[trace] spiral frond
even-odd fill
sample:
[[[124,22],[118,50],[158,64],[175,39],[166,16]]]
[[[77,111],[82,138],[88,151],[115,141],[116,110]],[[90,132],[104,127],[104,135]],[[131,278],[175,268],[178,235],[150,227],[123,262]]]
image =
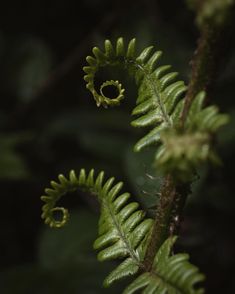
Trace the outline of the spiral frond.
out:
[[[123,39],[119,38],[114,47],[109,40],[106,40],[104,45],[105,49],[103,53],[97,46],[93,50],[94,57],[88,56],[87,59],[89,66],[84,67],[84,71],[88,74],[83,78],[87,81],[87,87],[92,93],[98,105],[109,106],[118,105],[123,98],[124,89],[122,89],[118,81],[115,82],[119,95],[113,99],[104,96],[102,90],[103,85],[115,85],[113,81],[107,81],[101,86],[99,95],[94,86],[95,75],[101,67],[122,65],[134,78],[138,88],[138,96],[136,102],[136,107],[132,110],[132,115],[137,117],[130,123],[135,127],[146,127],[150,128],[149,132],[137,142],[134,148],[135,151],[140,151],[144,148],[154,145],[157,146],[156,161],[156,165],[165,173],[172,171],[183,179],[186,174],[191,174],[200,163],[210,160],[214,162],[219,162],[218,158],[215,154],[211,147],[211,140],[219,127],[227,123],[228,119],[227,115],[217,113],[218,109],[214,106],[203,108],[205,92],[201,92],[195,97],[194,102],[191,106],[183,133],[180,127],[180,119],[184,106],[184,96],[187,88],[183,81],[176,81],[178,73],[170,71],[170,65],[160,65],[159,63],[162,53],[161,51],[154,51],[152,46],[145,48],[140,54],[136,54],[135,49],[135,39],[131,40],[128,44],[126,49]]]
[[[45,189],[46,195],[40,198],[46,203],[43,207],[42,217],[49,226],[58,228],[64,226],[68,219],[68,213],[67,209],[60,207],[56,207],[57,201],[68,192],[72,192],[78,189],[89,192],[93,195],[96,195],[100,203],[101,209],[101,214],[99,222],[99,232],[98,237],[94,243],[94,248],[99,251],[98,256],[98,260],[102,261],[122,258],[123,262],[112,272],[108,276],[103,283],[107,287],[117,280],[133,274],[137,273],[143,260],[148,237],[152,226],[153,220],[145,217],[145,212],[139,208],[138,202],[129,202],[130,194],[126,193],[118,194],[122,188],[123,183],[119,182],[113,186],[114,178],[110,178],[104,182],[104,172],[100,172],[95,179],[93,168],[87,175],[83,168],[77,177],[73,170],[70,173],[68,179],[62,175],[59,175],[59,183],[52,181],[50,189]],[[54,219],[53,212],[62,212],[62,219],[59,221]]]
[[[119,64],[124,64],[126,58],[133,58],[135,54],[135,38],[129,44],[126,51],[125,48],[123,38],[118,38],[115,48],[109,40],[106,40],[104,45],[105,51],[101,51],[98,47],[94,47],[92,51],[95,56],[88,56],[86,59],[89,65],[82,68],[86,74],[84,77],[84,79],[87,83],[86,87],[92,94],[96,102],[97,106],[101,105],[105,107],[111,106],[115,106],[119,105],[121,100],[124,99],[124,90],[121,84],[117,81],[110,80],[103,83],[98,91],[95,88],[95,82],[94,84],[95,75],[100,68],[107,66],[116,66]],[[113,86],[117,88],[118,93],[115,98],[107,97],[103,92],[103,87]]]
[[[96,177],[93,169],[87,174],[85,170],[81,169],[78,177],[72,169],[67,179],[63,174],[58,176],[58,182],[51,181],[51,188],[45,190],[46,194],[40,198],[44,201],[42,217],[49,226],[58,228],[64,226],[68,219],[68,210],[62,207],[57,207],[56,204],[61,197],[67,193],[72,192],[78,189],[89,192],[97,197],[100,203],[101,209],[99,224],[98,236],[94,243],[94,249],[98,250],[98,260],[103,261],[117,259],[122,259],[121,263],[104,279],[104,286],[108,287],[118,280],[140,274],[129,286],[124,292],[129,294],[144,289],[143,293],[169,293],[196,294],[203,293],[202,290],[195,290],[194,286],[197,282],[202,281],[204,276],[198,272],[197,268],[189,263],[187,254],[178,254],[170,256],[171,249],[176,239],[171,237],[165,242],[156,254],[155,258],[152,265],[152,269],[147,269],[144,263],[146,251],[151,233],[153,222],[152,218],[146,218],[145,213],[139,206],[137,202],[130,201],[130,193],[120,193],[123,183],[121,182],[114,184],[114,177],[110,178],[104,182],[104,173],[102,170]],[[62,217],[60,221],[56,221],[53,215],[56,211],[62,213]]]
[[[41,196],[41,200],[45,202],[45,204],[42,208],[43,212],[41,217],[44,219],[45,223],[52,227],[60,228],[66,224],[69,218],[68,210],[62,207],[57,207],[56,204],[60,200],[62,196],[66,195],[68,193],[76,191],[77,189],[84,190],[92,191],[98,193],[99,188],[101,184],[100,182],[103,177],[103,172],[101,172],[97,178],[96,184],[94,186],[94,170],[92,169],[86,177],[86,171],[82,168],[77,178],[75,171],[71,170],[68,178],[61,174],[58,177],[58,182],[50,181],[51,187],[45,189],[45,195]],[[61,220],[55,220],[55,212],[63,214],[60,217]]]

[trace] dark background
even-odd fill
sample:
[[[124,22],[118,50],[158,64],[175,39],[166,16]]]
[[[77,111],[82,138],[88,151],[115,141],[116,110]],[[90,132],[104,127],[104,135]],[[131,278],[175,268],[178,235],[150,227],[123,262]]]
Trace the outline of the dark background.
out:
[[[120,108],[107,110],[97,109],[91,95],[86,91],[82,68],[86,64],[85,59],[94,45],[102,46],[104,38],[114,40],[121,35],[127,40],[137,36],[139,49],[152,44],[165,52],[162,61],[173,65],[187,83],[190,71],[189,62],[196,44],[198,32],[194,24],[194,14],[188,10],[183,1],[162,0],[156,1],[108,1],[104,0],[56,1],[35,0],[31,1],[5,1],[0,10],[0,184],[1,188],[0,257],[0,294],[93,293],[120,293],[125,283],[107,290],[102,288],[102,280],[113,267],[113,263],[97,263],[95,254],[92,250],[92,243],[96,236],[98,213],[97,205],[86,195],[77,194],[66,197],[62,202],[71,210],[71,221],[65,228],[60,230],[51,230],[44,225],[40,217],[42,204],[39,197],[51,179],[55,179],[58,173],[68,174],[70,168],[79,171],[81,167],[105,169],[107,176],[113,175],[126,183],[125,188],[133,193],[146,209],[155,201],[161,178],[150,180],[148,174],[154,175],[151,165],[154,149],[140,154],[132,154],[132,146],[143,133],[130,128],[130,113],[137,95],[134,83],[125,76],[121,79],[127,87],[125,101]],[[233,21],[229,27],[230,35],[222,45],[224,54],[217,62],[221,61],[218,78],[214,82],[212,102],[217,104],[223,112],[230,112],[231,123],[220,131],[217,142],[218,151],[224,163],[222,167],[202,167],[199,180],[195,183],[185,211],[185,217],[182,227],[182,236],[178,243],[179,250],[190,252],[191,259],[207,276],[206,285],[207,293],[234,293],[235,251],[234,220],[235,202],[233,194],[234,178],[235,117],[234,96],[235,61],[233,33],[234,27]],[[101,73],[98,79],[106,78],[107,73]]]

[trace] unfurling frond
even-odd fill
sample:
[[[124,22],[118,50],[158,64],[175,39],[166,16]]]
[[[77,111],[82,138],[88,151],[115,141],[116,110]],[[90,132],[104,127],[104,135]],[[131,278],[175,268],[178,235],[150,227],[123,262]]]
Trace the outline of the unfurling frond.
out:
[[[74,171],[71,171],[68,179],[59,174],[59,183],[52,181],[51,184],[52,188],[45,190],[46,195],[40,198],[46,203],[43,207],[42,219],[45,219],[45,223],[53,227],[61,227],[68,221],[68,211],[60,207],[55,207],[57,201],[65,194],[79,189],[89,192],[93,195],[96,195],[101,205],[101,214],[99,224],[99,235],[94,244],[94,248],[100,251],[97,258],[101,261],[121,258],[125,260],[105,279],[104,285],[108,286],[117,280],[135,274],[141,266],[141,262],[143,261],[146,244],[153,220],[149,218],[145,218],[145,214],[143,210],[139,209],[139,204],[136,202],[129,202],[130,194],[128,193],[119,194],[123,184],[121,181],[113,186],[114,178],[110,178],[103,184],[104,173],[100,172],[95,180],[94,175],[94,170],[91,170],[87,177],[84,168],[77,177]],[[61,221],[56,221],[53,215],[55,211],[61,211],[63,216]]]
[[[95,179],[93,169],[86,175],[85,169],[81,169],[78,177],[75,172],[71,170],[68,180],[64,175],[59,175],[59,183],[52,181],[50,189],[45,189],[46,195],[40,198],[46,203],[43,207],[42,219],[52,227],[62,227],[68,221],[68,211],[61,207],[55,207],[58,200],[68,192],[72,192],[78,189],[89,192],[93,195],[97,196],[101,206],[101,214],[99,222],[98,237],[94,243],[94,249],[99,250],[98,256],[98,260],[102,261],[116,259],[122,259],[121,263],[107,276],[104,282],[104,286],[108,287],[116,281],[129,276],[140,274],[127,288],[124,293],[129,294],[134,293],[142,288],[144,293],[154,293],[159,294],[163,293],[196,294],[203,293],[202,290],[195,290],[194,285],[203,280],[203,275],[198,273],[198,269],[189,263],[187,254],[182,254],[170,255],[171,249],[177,237],[169,238],[156,253],[151,269],[147,269],[144,263],[145,259],[145,255],[152,227],[153,220],[145,217],[144,211],[140,209],[138,202],[130,202],[130,193],[124,193],[118,195],[123,185],[122,181],[113,186],[114,178],[110,178],[104,182],[104,172],[100,172]],[[55,211],[61,211],[63,214],[61,221],[56,221],[53,215]]]
[[[126,47],[122,38],[118,38],[115,46],[107,39],[104,45],[105,49],[103,53],[98,47],[93,48],[93,52],[94,56],[88,56],[87,61],[89,65],[83,68],[86,73],[84,78],[87,83],[87,87],[93,95],[98,106],[102,105],[105,107],[119,105],[124,96],[124,90],[118,81],[105,81],[98,92],[95,88],[95,76],[99,69],[107,66],[112,67],[120,65],[130,73],[135,79],[138,89],[137,104],[131,114],[138,117],[131,124],[135,127],[149,127],[150,131],[142,138],[138,141],[134,148],[135,151],[140,151],[144,148],[153,145],[160,147],[157,151],[156,156],[156,166],[166,173],[173,172],[179,174],[179,178],[184,179],[186,173],[188,175],[201,163],[209,160],[218,161],[218,159],[210,147],[212,135],[216,132],[218,128],[227,123],[228,119],[226,115],[218,114],[218,109],[214,106],[203,108],[204,96],[204,92],[199,93],[195,98],[194,102],[191,106],[189,115],[182,135],[182,130],[180,126],[180,120],[184,105],[184,95],[187,88],[183,81],[176,81],[177,72],[170,72],[170,65],[159,65],[159,60],[162,54],[162,51],[154,51],[152,46],[145,48],[138,56],[135,51],[135,39],[132,39]],[[118,93],[116,98],[108,98],[103,93],[103,87],[116,87]],[[180,167],[177,165],[181,161]]]
[[[117,98],[112,99],[104,96],[102,90],[102,85],[98,94],[94,82],[96,73],[101,68],[107,66],[115,66],[120,65],[127,69],[131,75],[135,78],[138,88],[137,106],[133,110],[132,114],[139,117],[132,122],[133,127],[152,127],[152,130],[136,144],[135,151],[139,151],[148,146],[153,144],[157,144],[161,142],[161,134],[163,130],[174,127],[175,120],[178,119],[183,107],[182,96],[187,89],[183,81],[175,81],[177,74],[176,72],[169,72],[171,66],[167,65],[159,66],[159,60],[162,54],[161,50],[153,52],[153,46],[146,47],[138,56],[135,51],[135,39],[131,40],[125,49],[123,38],[119,38],[114,47],[109,40],[105,40],[105,51],[103,52],[96,47],[93,50],[94,57],[88,56],[87,61],[89,65],[83,68],[86,73],[84,78],[87,83],[87,87],[93,95],[98,106],[103,105],[104,107],[118,105],[124,97],[124,88],[123,90],[117,81],[115,86],[119,89]],[[111,82],[106,82],[107,85],[111,85]]]

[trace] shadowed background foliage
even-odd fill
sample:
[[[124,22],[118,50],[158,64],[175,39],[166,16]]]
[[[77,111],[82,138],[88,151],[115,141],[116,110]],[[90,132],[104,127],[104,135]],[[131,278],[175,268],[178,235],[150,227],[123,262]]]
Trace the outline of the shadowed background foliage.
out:
[[[113,175],[126,183],[125,188],[133,193],[146,209],[152,206],[156,201],[161,178],[155,175],[151,163],[154,150],[150,149],[140,154],[132,154],[132,147],[141,132],[130,127],[130,112],[136,97],[135,84],[121,73],[100,72],[100,81],[111,75],[115,78],[121,78],[126,88],[126,98],[121,107],[109,110],[97,109],[91,96],[85,88],[82,69],[86,55],[90,54],[92,45],[101,45],[106,38],[113,40],[122,35],[127,41],[136,36],[140,50],[151,43],[164,51],[163,63],[171,64],[180,74],[180,78],[188,81],[190,70],[189,62],[196,44],[198,33],[194,25],[194,15],[188,10],[183,1],[162,0],[134,1],[127,0],[113,1],[102,0],[58,1],[35,0],[31,1],[8,1],[1,5],[0,16],[0,150],[1,217],[0,258],[0,290],[1,294],[94,293],[120,293],[123,284],[110,289],[103,289],[101,285],[105,275],[112,267],[112,263],[99,264],[92,249],[92,243],[96,236],[98,205],[90,196],[81,194],[69,195],[61,202],[72,211],[70,223],[62,230],[52,230],[43,225],[40,216],[41,205],[40,196],[47,185],[59,173],[67,174],[70,169],[91,168],[104,169],[108,176]],[[206,285],[207,293],[234,293],[235,259],[235,236],[233,224],[235,208],[233,192],[235,165],[234,159],[235,135],[234,129],[235,117],[234,94],[235,62],[234,39],[227,37],[221,45],[224,53],[220,60],[219,74],[209,98],[224,112],[231,113],[231,123],[222,129],[217,140],[218,149],[225,165],[219,168],[209,167],[201,169],[199,179],[193,186],[193,193],[185,210],[185,217],[182,227],[182,236],[177,244],[180,250],[190,252],[192,261],[207,275]],[[231,37],[234,32],[233,22],[228,29]]]

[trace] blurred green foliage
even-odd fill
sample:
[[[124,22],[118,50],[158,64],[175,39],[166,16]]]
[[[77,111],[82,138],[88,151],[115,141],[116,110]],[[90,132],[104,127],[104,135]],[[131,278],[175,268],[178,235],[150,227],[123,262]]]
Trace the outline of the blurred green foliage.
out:
[[[0,174],[0,179],[10,180],[26,178],[29,176],[28,172],[27,167],[22,157],[17,153],[16,148],[20,143],[23,139],[24,135],[22,134],[15,134],[7,135],[4,134],[0,135],[0,167],[1,165]]]
[[[234,4],[234,0],[207,0],[203,1],[197,0],[187,0],[187,2],[190,8],[194,9],[199,11],[196,21],[200,28],[202,26],[209,21],[209,22],[214,24],[219,27],[222,23],[223,24],[231,10],[231,9]]]
[[[96,234],[96,230],[98,219],[94,214],[86,210],[76,210],[70,216],[70,222],[67,226],[60,230],[53,230],[47,229],[41,232],[38,241],[38,245],[37,262],[34,263],[16,267],[7,271],[3,275],[3,282],[7,287],[7,293],[23,293],[27,294],[34,293],[62,293],[78,293],[78,289],[83,293],[104,293],[101,283],[105,276],[112,268],[112,264],[107,264],[100,268],[100,265],[96,259],[95,253],[92,248],[93,239]],[[112,289],[112,293],[120,293],[120,288],[116,288]]]

